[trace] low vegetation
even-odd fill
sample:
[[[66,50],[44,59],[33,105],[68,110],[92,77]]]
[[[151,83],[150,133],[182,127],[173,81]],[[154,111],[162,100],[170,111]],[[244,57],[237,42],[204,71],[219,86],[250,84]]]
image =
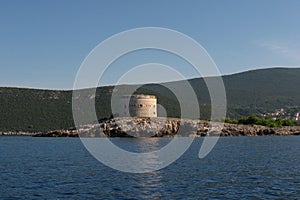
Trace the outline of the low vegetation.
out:
[[[264,126],[278,128],[276,127],[291,126],[298,126],[300,125],[299,122],[291,120],[292,119],[284,119],[280,118],[276,119],[268,118],[264,118],[253,115],[249,116],[240,118],[242,119],[237,120],[226,118],[225,121],[227,123],[239,124],[250,125],[260,125]]]

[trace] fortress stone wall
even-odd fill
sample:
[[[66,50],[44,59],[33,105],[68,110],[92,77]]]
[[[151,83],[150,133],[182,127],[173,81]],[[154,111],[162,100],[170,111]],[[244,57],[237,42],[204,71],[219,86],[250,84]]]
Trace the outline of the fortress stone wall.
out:
[[[122,96],[120,100],[120,104],[119,115],[121,117],[157,117],[157,100],[155,96],[151,95],[131,95],[126,96]]]

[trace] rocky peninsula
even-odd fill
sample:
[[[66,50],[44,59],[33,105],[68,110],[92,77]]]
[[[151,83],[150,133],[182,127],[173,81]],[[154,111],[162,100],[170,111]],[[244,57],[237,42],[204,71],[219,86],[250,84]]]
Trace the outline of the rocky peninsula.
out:
[[[171,118],[118,118],[99,121],[99,123],[91,124],[80,126],[78,130],[74,128],[50,131],[45,133],[38,133],[32,134],[32,136],[39,137],[113,137],[161,137],[186,136],[199,137],[220,135],[221,136],[274,136],[279,135],[283,136],[292,135],[300,135],[300,126],[288,126],[280,128],[274,128],[257,125],[245,125],[224,123],[222,128],[222,123],[216,122],[211,122],[199,120],[195,120]]]

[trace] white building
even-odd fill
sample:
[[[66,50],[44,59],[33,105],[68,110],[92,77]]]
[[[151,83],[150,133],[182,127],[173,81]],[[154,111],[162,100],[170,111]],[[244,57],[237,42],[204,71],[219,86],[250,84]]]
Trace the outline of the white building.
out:
[[[141,95],[134,95],[122,96],[120,100],[119,115],[121,117],[157,117],[157,100],[155,96],[151,95],[145,95],[139,94]]]

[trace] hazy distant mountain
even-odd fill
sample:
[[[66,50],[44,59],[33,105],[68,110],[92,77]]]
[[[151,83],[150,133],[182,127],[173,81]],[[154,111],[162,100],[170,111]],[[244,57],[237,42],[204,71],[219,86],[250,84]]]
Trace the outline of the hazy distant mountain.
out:
[[[228,111],[227,116],[234,118],[238,118],[246,115],[262,113],[280,108],[289,108],[300,107],[300,68],[272,68],[249,71],[230,75],[222,76],[226,90]],[[16,130],[31,131],[44,131],[54,129],[73,127],[72,108],[72,91],[61,91],[13,88],[0,88],[0,131]],[[168,116],[173,117],[180,116],[179,104],[174,94],[165,87],[157,84],[147,84],[138,89],[136,93],[156,94],[159,103],[165,107],[168,112]],[[203,77],[189,80],[197,95],[200,107],[202,118],[208,118],[210,111],[210,98]],[[108,87],[101,87],[97,89],[96,102],[96,106],[98,119],[111,116],[110,99],[114,86],[110,86]],[[162,84],[166,86],[171,85],[177,87],[183,87],[183,81],[179,81]],[[124,92],[131,86],[122,86],[123,93]],[[191,112],[195,105],[190,105]],[[184,100],[188,102],[188,97]]]

